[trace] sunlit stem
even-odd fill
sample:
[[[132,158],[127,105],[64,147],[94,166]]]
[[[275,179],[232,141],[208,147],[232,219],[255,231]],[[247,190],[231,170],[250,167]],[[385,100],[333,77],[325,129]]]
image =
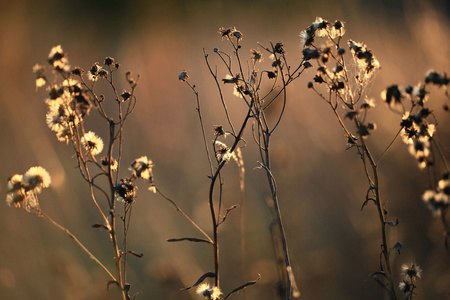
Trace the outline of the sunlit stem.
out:
[[[112,280],[116,282],[116,279],[110,272],[93,254],[80,242],[76,236],[71,233],[68,229],[64,227],[59,224],[46,214],[44,212],[40,211],[39,210],[39,215],[46,219],[47,220],[53,225],[59,229],[64,232],[80,246],[83,251],[88,254],[90,258],[96,262],[108,275],[111,279]]]

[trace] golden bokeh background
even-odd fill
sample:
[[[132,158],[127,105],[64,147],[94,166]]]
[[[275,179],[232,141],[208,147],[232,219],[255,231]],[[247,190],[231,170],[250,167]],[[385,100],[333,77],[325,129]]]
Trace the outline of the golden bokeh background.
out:
[[[70,230],[109,267],[113,268],[113,255],[107,234],[90,226],[101,221],[89,198],[88,189],[76,170],[76,161],[70,148],[57,140],[45,123],[45,91],[35,89],[32,67],[35,63],[45,64],[49,50],[59,43],[68,54],[71,65],[86,69],[110,55],[122,64],[122,72],[129,70],[140,77],[137,93],[137,109],[127,124],[123,160],[125,164],[145,154],[155,162],[154,173],[158,187],[176,202],[201,226],[209,228],[207,196],[209,186],[207,161],[204,153],[194,94],[176,77],[185,68],[199,91],[206,131],[212,141],[212,126],[226,123],[214,83],[205,64],[202,49],[211,54],[214,46],[228,52],[230,48],[217,32],[219,27],[234,26],[244,34],[242,55],[253,48],[261,49],[257,43],[284,42],[288,56],[293,65],[302,59],[298,34],[319,16],[331,21],[339,19],[346,23],[346,38],[366,43],[374,52],[382,66],[370,86],[369,95],[377,100],[377,107],[369,116],[379,126],[369,140],[375,156],[379,156],[398,130],[399,118],[382,103],[379,94],[389,84],[414,85],[423,80],[428,69],[450,72],[450,4],[446,1],[407,0],[403,1],[290,1],[286,0],[240,1],[50,1],[4,1],[0,1],[0,101],[2,109],[1,127],[1,191],[4,196],[7,177],[36,165],[46,168],[52,176],[52,186],[41,193],[40,202],[44,211]],[[379,268],[380,236],[376,211],[371,205],[360,211],[368,187],[361,162],[354,150],[346,151],[346,139],[328,107],[305,87],[315,74],[312,69],[289,87],[287,112],[273,138],[272,159],[295,274],[303,299],[384,299],[382,290],[368,275]],[[44,220],[4,205],[0,212],[0,299],[115,299],[114,293],[106,291],[107,276],[68,237]],[[179,289],[194,283],[201,274],[212,270],[212,252],[204,245],[185,243],[167,243],[165,239],[199,235],[193,227],[162,198],[147,191],[144,183],[139,189],[128,240],[130,249],[145,254],[141,259],[130,257],[128,263],[128,279],[140,299],[191,299],[199,296]],[[389,229],[389,244],[401,241],[404,245],[400,255],[392,255],[395,280],[399,281],[400,265],[413,261],[423,268],[423,278],[418,282],[416,299],[445,299],[450,293],[450,257],[444,246],[441,225],[421,200],[421,194],[430,186],[427,173],[419,170],[404,144],[397,140],[380,167],[382,196],[388,204],[390,218],[399,220],[399,226]],[[277,299],[275,290],[278,274],[269,228],[271,216],[266,203],[268,192],[265,174],[257,168],[257,150],[247,133],[248,146],[243,150],[246,170],[246,188],[244,200],[240,199],[237,166],[230,162],[224,173],[224,206],[242,204],[221,227],[221,288],[226,292],[261,274],[261,281],[233,298],[241,299]],[[442,90],[432,87],[430,104],[438,119],[438,138],[444,154],[449,158],[449,117],[441,108],[444,100]],[[225,88],[227,102],[236,127],[246,107]],[[105,137],[107,126],[93,111],[87,126]],[[271,68],[266,53],[260,68]],[[123,78],[116,77],[121,90],[126,87]]]

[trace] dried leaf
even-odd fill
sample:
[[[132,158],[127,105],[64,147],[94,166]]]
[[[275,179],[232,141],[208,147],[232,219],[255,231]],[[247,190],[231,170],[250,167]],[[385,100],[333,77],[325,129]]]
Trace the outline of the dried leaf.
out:
[[[403,244],[401,242],[397,241],[395,245],[389,250],[389,252],[394,251],[398,251],[399,255],[400,254],[400,250],[403,246]]]
[[[363,210],[366,205],[367,205],[369,201],[373,201],[376,206],[377,201],[375,199],[371,198],[367,198],[364,202],[361,208],[361,212]]]
[[[129,292],[131,288],[131,285],[129,284],[125,284],[124,288],[123,289],[125,293],[126,300],[131,300],[130,295],[129,297]]]
[[[139,254],[131,250],[127,251],[127,253],[135,256],[139,258],[142,258],[143,257],[143,253]]]
[[[387,285],[387,281],[388,281],[386,273],[382,271],[377,271],[370,274],[368,275],[370,276],[381,286],[386,290],[389,292],[391,292],[390,291]],[[382,277],[384,280],[384,281],[381,279]]]
[[[393,227],[394,227],[398,225],[399,223],[398,219],[397,218],[395,222],[390,221],[386,223],[390,226]]]
[[[95,228],[101,228],[106,230],[110,230],[104,225],[100,224],[93,224],[92,227]]]
[[[118,282],[116,281],[111,281],[113,280],[109,281],[108,280],[107,286],[107,290],[109,290],[109,286],[112,284],[117,284],[115,285],[120,286]]]
[[[256,280],[247,282],[244,284],[236,288],[229,293],[224,299],[224,300],[228,298],[234,293],[240,290],[244,289],[249,286],[252,285],[256,284],[256,282],[260,280],[261,277],[259,273],[258,275],[258,278]]]
[[[222,220],[219,224],[219,225],[225,221],[228,216],[228,215],[230,212],[238,207],[238,205],[233,205],[233,206],[227,209],[225,214]]]
[[[198,238],[180,238],[176,239],[167,239],[167,242],[176,242],[183,241],[198,242],[202,242],[207,243],[212,245],[212,244],[209,240]]]
[[[268,78],[271,79],[275,78],[276,76],[276,74],[274,72],[270,71],[268,71],[267,74]]]
[[[207,278],[211,278],[210,277],[214,278],[217,275],[213,272],[208,272],[204,274],[203,274],[197,281],[195,284],[189,287],[187,287],[181,290],[188,290],[192,288],[193,287],[195,287],[201,283]]]

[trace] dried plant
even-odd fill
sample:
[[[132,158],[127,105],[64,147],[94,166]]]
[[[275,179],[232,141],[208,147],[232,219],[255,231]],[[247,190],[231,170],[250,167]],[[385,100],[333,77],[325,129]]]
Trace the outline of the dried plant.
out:
[[[111,57],[104,58],[103,66],[96,62],[87,72],[77,67],[71,69],[67,55],[59,45],[50,51],[48,62],[54,76],[53,80],[47,76],[45,67],[37,64],[33,68],[36,78],[36,88],[47,86],[48,96],[46,100],[47,110],[46,119],[48,127],[55,133],[58,140],[69,145],[75,154],[78,169],[82,178],[88,185],[92,203],[97,210],[101,221],[91,226],[105,231],[110,237],[115,263],[115,272],[111,271],[90,252],[70,231],[59,224],[41,210],[37,195],[43,187],[50,185],[50,175],[41,167],[32,168],[23,175],[13,175],[8,182],[7,205],[23,208],[29,212],[44,218],[67,234],[98,264],[105,270],[110,278],[108,285],[116,285],[119,289],[123,299],[131,299],[129,294],[131,286],[127,281],[127,258],[129,254],[139,258],[143,255],[129,249],[127,239],[133,205],[136,197],[136,180],[141,179],[148,182],[151,190],[155,191],[152,172],[153,162],[145,156],[135,159],[129,168],[131,174],[123,179],[119,177],[122,156],[124,125],[136,106],[135,90],[137,83],[129,71],[124,75],[130,89],[121,93],[116,89],[115,76],[121,66]],[[109,134],[104,140],[86,127],[85,121],[91,114],[93,108],[96,112],[98,117],[107,122]],[[97,92],[98,81],[104,81],[109,88],[111,96],[107,97]],[[108,115],[109,108],[115,106],[116,111],[115,115]]]
[[[378,269],[369,274],[383,288],[390,299],[399,299],[397,286],[408,300],[412,299],[415,294],[417,279],[421,278],[422,270],[417,264],[402,265],[400,285],[396,284],[391,256],[403,250],[403,242],[397,241],[393,246],[389,242],[389,227],[398,226],[399,220],[389,217],[388,201],[381,197],[380,166],[395,141],[401,138],[421,169],[429,170],[430,187],[422,197],[435,216],[439,216],[445,231],[445,245],[448,249],[450,230],[447,219],[450,192],[448,156],[441,148],[437,139],[437,116],[427,105],[430,97],[429,86],[434,85],[443,90],[446,100],[450,100],[447,88],[450,80],[445,73],[429,70],[424,81],[415,86],[408,86],[404,89],[396,84],[389,86],[381,96],[392,112],[400,116],[399,127],[392,140],[381,153],[375,153],[371,144],[371,133],[377,128],[370,113],[375,107],[375,100],[367,94],[367,88],[381,67],[372,50],[362,43],[351,40],[344,42],[345,28],[343,21],[329,22],[319,17],[300,34],[301,54],[294,64],[290,63],[283,41],[243,50],[243,33],[233,27],[218,29],[226,51],[215,47],[210,54],[203,48],[204,59],[227,124],[216,125],[210,130],[204,125],[199,93],[193,81],[194,76],[184,69],[177,78],[194,93],[206,159],[209,166],[209,189],[206,197],[209,207],[211,236],[173,200],[155,184],[153,173],[154,162],[146,156],[139,157],[129,164],[126,177],[121,176],[125,126],[137,104],[135,93],[139,77],[133,78],[131,72],[126,72],[124,78],[129,90],[117,91],[116,75],[122,68],[112,57],[105,57],[103,64],[95,63],[87,72],[77,67],[71,69],[67,55],[59,45],[51,49],[48,59],[53,78],[49,78],[45,67],[38,64],[33,67],[37,88],[48,87],[46,123],[58,140],[67,144],[75,155],[77,169],[88,187],[91,202],[98,213],[99,221],[92,225],[109,236],[114,257],[115,271],[111,270],[84,246],[76,236],[44,212],[40,207],[38,195],[51,184],[51,176],[42,166],[33,167],[24,173],[11,176],[7,183],[6,203],[43,218],[65,233],[106,272],[109,278],[108,287],[116,286],[122,299],[134,299],[137,295],[131,295],[131,285],[127,280],[127,261],[130,255],[139,258],[143,257],[128,245],[128,236],[138,182],[142,181],[150,190],[170,203],[198,232],[200,237],[185,237],[169,238],[167,242],[196,242],[212,248],[211,270],[199,276],[196,282],[183,290],[195,288],[198,295],[211,300],[227,299],[246,288],[255,285],[260,277],[246,282],[225,294],[221,289],[220,230],[230,214],[239,208],[239,204],[225,197],[223,191],[223,170],[236,162],[241,198],[244,193],[244,151],[250,137],[257,146],[259,161],[253,162],[266,176],[271,200],[266,203],[273,217],[271,230],[281,276],[279,296],[287,300],[300,297],[294,274],[280,206],[279,194],[275,175],[277,171],[272,168],[272,139],[285,115],[288,98],[288,86],[313,68],[317,71],[307,86],[329,107],[345,134],[348,150],[354,150],[363,167],[368,186],[361,210],[373,203],[377,212],[381,246]],[[102,138],[84,122],[94,114],[106,123],[109,134]],[[244,114],[235,115],[228,108],[229,101],[239,101]],[[107,96],[99,92],[99,82],[109,90]],[[442,106],[448,112],[448,102]]]
[[[308,88],[315,92],[332,110],[347,139],[348,149],[355,149],[362,162],[369,187],[361,210],[371,203],[375,204],[378,213],[381,238],[380,269],[370,274],[387,292],[390,299],[397,299],[393,273],[391,265],[391,254],[396,251],[400,253],[403,244],[399,241],[392,245],[388,245],[388,227],[394,227],[398,225],[398,219],[393,220],[388,217],[387,201],[381,199],[379,169],[383,158],[400,134],[404,142],[408,144],[410,153],[415,156],[420,168],[424,168],[430,165],[434,165],[435,158],[431,158],[430,144],[433,139],[436,126],[427,120],[434,115],[431,111],[423,106],[429,96],[425,88],[427,83],[433,83],[445,88],[445,94],[449,97],[446,88],[449,83],[448,77],[430,70],[424,83],[414,87],[408,86],[405,92],[399,90],[398,85],[393,85],[381,94],[383,99],[392,109],[398,105],[403,116],[400,128],[392,141],[377,158],[368,143],[371,132],[376,129],[376,124],[368,119],[369,111],[374,108],[374,99],[369,97],[366,92],[373,76],[380,68],[380,64],[372,50],[362,43],[348,40],[347,45],[342,45],[342,38],[345,33],[344,23],[340,21],[331,23],[319,17],[309,27],[300,34],[303,47],[303,55],[306,60],[315,62],[317,72],[313,80],[308,83]],[[436,191],[427,191],[423,198],[436,211],[441,215],[446,231],[446,243],[448,236],[448,227],[445,217],[448,204],[448,168],[444,154],[437,150],[444,166],[445,172]],[[407,299],[411,299],[414,286],[411,281],[407,289]],[[405,109],[403,100],[406,94],[409,98],[411,105],[409,110]],[[350,62],[346,55],[349,49],[355,68]],[[322,38],[325,45],[319,46],[317,40]]]

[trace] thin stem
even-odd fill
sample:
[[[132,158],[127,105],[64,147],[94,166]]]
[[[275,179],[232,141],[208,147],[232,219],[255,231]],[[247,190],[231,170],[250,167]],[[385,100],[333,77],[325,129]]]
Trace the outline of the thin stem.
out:
[[[176,210],[182,214],[192,225],[206,237],[211,244],[214,244],[213,240],[209,237],[209,235],[202,230],[196,223],[187,216],[184,212],[174,201],[167,197],[156,187],[155,188],[157,193],[161,195],[164,199],[168,201],[174,206]]]
[[[377,167],[380,164],[384,156],[394,143],[398,137],[402,130],[403,129],[400,129],[390,143],[383,152],[380,156],[376,163]]]
[[[84,252],[88,254],[90,258],[96,262],[108,275],[113,281],[117,282],[116,278],[112,275],[110,271],[95,257],[76,237],[76,236],[71,233],[68,229],[64,227],[59,224],[46,214],[40,210],[39,211],[39,215],[43,217],[47,220],[53,225],[59,229],[64,232],[80,246]]]
[[[234,135],[236,134],[230,118],[229,114],[222,92],[222,90],[218,81],[216,73],[213,72],[208,60],[208,53],[207,55],[205,51],[203,48],[204,57],[209,70],[215,81],[218,89],[220,98],[225,112],[228,123],[229,124],[233,134]]]
[[[195,86],[193,86],[187,81],[185,81],[187,85],[191,88],[194,93],[196,97],[197,106],[196,110],[197,110],[201,128],[204,145],[206,153],[210,168],[210,173],[212,177],[213,172],[213,168],[210,154],[208,146],[205,132],[205,128],[203,122],[202,116],[200,108],[200,101],[198,92],[195,90]]]
[[[292,294],[296,298],[300,296],[300,292],[297,288],[291,265],[289,251],[286,236],[279,205],[279,202],[277,194],[277,190],[275,181],[271,171],[270,162],[269,148],[270,142],[270,134],[266,132],[265,137],[265,148],[264,152],[265,156],[263,168],[267,171],[266,172],[272,196],[275,214],[275,221],[278,227],[282,245],[284,260],[285,264],[286,280],[286,292],[285,299],[289,300]]]
[[[391,299],[397,299],[393,281],[389,257],[390,255],[387,239],[386,226],[387,223],[383,207],[382,206],[380,194],[379,185],[378,168],[370,152],[370,151],[365,143],[363,138],[361,138],[361,142],[364,152],[372,167],[374,181],[373,184],[374,194],[375,192],[376,205],[380,221],[381,228],[382,242],[382,251],[384,259],[386,269],[386,273],[389,284],[389,289],[391,293]]]

